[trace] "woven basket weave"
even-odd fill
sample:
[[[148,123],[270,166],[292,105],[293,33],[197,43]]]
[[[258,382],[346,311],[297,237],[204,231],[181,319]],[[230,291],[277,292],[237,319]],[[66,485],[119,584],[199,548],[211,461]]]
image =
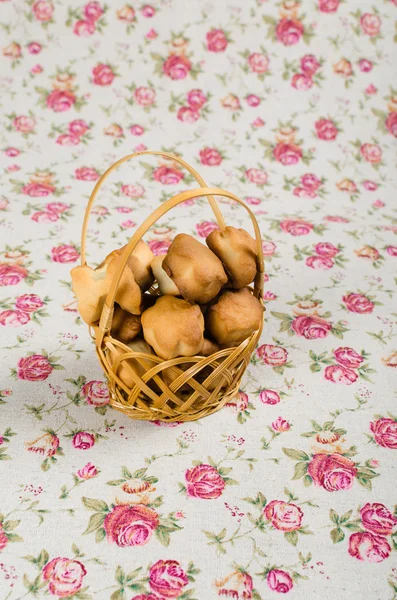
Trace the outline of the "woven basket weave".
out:
[[[108,382],[111,406],[133,419],[171,421],[192,421],[206,416],[218,410],[238,393],[240,381],[261,334],[262,326],[237,347],[221,350],[210,356],[183,356],[168,360],[163,360],[155,355],[133,352],[126,345],[110,336],[116,291],[123,271],[130,255],[139,241],[156,221],[171,209],[187,200],[206,196],[212,208],[220,229],[225,228],[225,222],[214,195],[234,200],[248,211],[254,228],[257,248],[257,273],[252,292],[262,303],[264,274],[264,265],[260,231],[254,215],[246,205],[235,195],[220,188],[209,188],[197,172],[181,158],[165,152],[145,151],[127,155],[108,168],[95,185],[87,206],[82,229],[81,250],[81,264],[86,265],[86,240],[88,223],[92,207],[99,190],[110,173],[123,163],[135,157],[149,154],[161,156],[186,168],[201,187],[183,192],[162,203],[137,229],[122,253],[104,305],[99,324],[91,333],[96,345],[96,351]],[[125,374],[126,367],[134,383],[131,388],[120,378],[120,373]],[[165,369],[173,381],[168,386],[161,374]],[[110,360],[110,351],[115,356],[115,348],[122,350],[114,361]],[[136,366],[139,362],[141,376],[131,366],[131,359]],[[156,287],[149,291],[158,295]]]

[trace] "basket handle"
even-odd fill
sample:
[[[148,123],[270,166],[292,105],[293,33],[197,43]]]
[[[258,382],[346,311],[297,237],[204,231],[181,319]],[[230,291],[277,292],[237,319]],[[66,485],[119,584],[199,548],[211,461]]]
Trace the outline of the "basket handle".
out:
[[[207,184],[194,168],[181,158],[171,153],[159,151],[140,151],[125,156],[114,163],[101,175],[94,187],[89,199],[86,209],[83,222],[81,238],[81,264],[83,267],[86,263],[86,239],[89,219],[93,204],[100,189],[107,178],[117,167],[133,158],[144,155],[150,155],[161,156],[174,161],[186,168],[189,173],[193,176],[201,187],[206,188]],[[212,196],[209,194],[208,199],[217,221],[221,229],[225,229],[225,223],[221,212],[218,205]]]
[[[261,300],[263,295],[264,271],[263,249],[262,248],[261,235],[258,224],[254,215],[245,203],[234,194],[219,188],[209,188],[208,187],[184,191],[161,204],[137,229],[124,249],[118,261],[118,266],[111,283],[103,308],[99,325],[99,335],[97,338],[97,344],[101,345],[105,332],[111,328],[116,291],[123,271],[131,254],[139,241],[156,221],[170,210],[179,204],[187,200],[199,197],[205,195],[206,197],[215,195],[220,196],[234,200],[246,209],[249,214],[254,228],[257,248],[257,273],[254,284],[254,292],[257,298]]]

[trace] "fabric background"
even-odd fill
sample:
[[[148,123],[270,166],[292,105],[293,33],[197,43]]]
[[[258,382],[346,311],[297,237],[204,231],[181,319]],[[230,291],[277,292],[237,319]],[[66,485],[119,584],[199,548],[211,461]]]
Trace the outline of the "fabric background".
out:
[[[0,410],[1,503],[0,510],[0,598],[50,597],[156,600],[171,598],[205,600],[219,597],[263,599],[286,593],[292,598],[397,599],[396,470],[397,431],[395,377],[397,363],[395,286],[397,262],[395,180],[397,108],[395,35],[397,7],[394,1],[189,1],[82,3],[75,0],[11,0],[0,2],[2,35],[1,98],[1,314],[2,376]],[[116,158],[143,148],[175,151],[197,168],[209,184],[231,190],[251,205],[261,226],[268,279],[265,286],[266,320],[263,335],[236,401],[205,421],[174,426],[132,421],[107,407],[108,395],[85,324],[80,322],[72,301],[69,272],[79,259],[80,228],[86,203],[96,179]],[[89,261],[95,266],[109,251],[126,243],[135,228],[161,201],[194,184],[187,175],[166,161],[149,158],[122,167],[104,187],[91,219],[88,240]],[[216,225],[204,198],[174,210],[146,236],[155,254],[165,253],[176,231],[194,234],[202,241]],[[250,227],[244,212],[227,202],[220,204],[229,225]]]

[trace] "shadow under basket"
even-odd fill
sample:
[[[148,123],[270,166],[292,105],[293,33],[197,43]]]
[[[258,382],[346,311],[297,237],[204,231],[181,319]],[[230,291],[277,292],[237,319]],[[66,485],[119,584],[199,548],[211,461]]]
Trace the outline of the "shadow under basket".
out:
[[[104,305],[98,326],[92,328],[98,357],[107,379],[110,395],[110,405],[133,419],[168,421],[192,421],[209,415],[220,409],[238,393],[241,380],[260,337],[263,325],[238,346],[221,350],[207,357],[199,356],[182,356],[169,360],[164,360],[156,355],[132,351],[125,345],[110,335],[116,291],[123,271],[130,255],[139,241],[157,220],[177,205],[191,199],[206,196],[221,230],[225,228],[225,222],[214,195],[228,198],[243,206],[249,214],[254,228],[257,250],[257,275],[250,290],[262,304],[264,273],[264,265],[260,232],[254,214],[237,196],[220,188],[209,188],[197,172],[181,158],[165,152],[145,151],[131,154],[121,159],[108,168],[95,185],[87,206],[83,225],[81,245],[81,264],[86,265],[86,238],[88,223],[93,203],[101,186],[110,173],[123,163],[132,158],[148,154],[161,156],[171,163],[185,167],[196,180],[201,187],[196,189],[184,191],[161,204],[137,229],[122,253]],[[158,291],[154,287],[150,292],[157,295]]]

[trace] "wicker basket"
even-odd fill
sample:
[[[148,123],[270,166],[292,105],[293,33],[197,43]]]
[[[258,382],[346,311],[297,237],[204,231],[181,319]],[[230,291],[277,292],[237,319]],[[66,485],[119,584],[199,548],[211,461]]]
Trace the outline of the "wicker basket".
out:
[[[208,357],[196,356],[183,356],[170,360],[164,360],[154,355],[134,352],[110,335],[116,290],[129,257],[138,242],[155,222],[171,209],[189,199],[207,196],[221,230],[225,225],[223,216],[213,195],[220,196],[236,201],[248,211],[254,228],[257,247],[257,275],[251,292],[262,302],[264,274],[264,265],[260,231],[254,215],[246,205],[235,195],[220,188],[208,188],[203,180],[193,168],[177,156],[164,152],[143,151],[127,155],[108,168],[95,185],[87,206],[82,229],[81,250],[81,264],[86,265],[86,235],[91,209],[99,190],[106,179],[118,166],[132,158],[147,154],[160,156],[186,168],[201,187],[180,193],[160,205],[137,229],[121,255],[119,266],[109,289],[98,326],[90,330],[96,345],[96,351],[108,382],[111,406],[133,419],[171,421],[192,421],[206,416],[218,410],[238,393],[240,381],[261,334],[262,326],[237,347],[221,350]],[[120,369],[125,373],[126,367],[135,384],[129,388],[120,377]],[[168,386],[161,374],[166,368],[172,375],[172,382]],[[131,358],[135,365],[140,365],[141,376],[131,366]],[[110,350],[114,358],[116,346],[118,357],[110,361]],[[149,292],[159,294],[154,286]]]

